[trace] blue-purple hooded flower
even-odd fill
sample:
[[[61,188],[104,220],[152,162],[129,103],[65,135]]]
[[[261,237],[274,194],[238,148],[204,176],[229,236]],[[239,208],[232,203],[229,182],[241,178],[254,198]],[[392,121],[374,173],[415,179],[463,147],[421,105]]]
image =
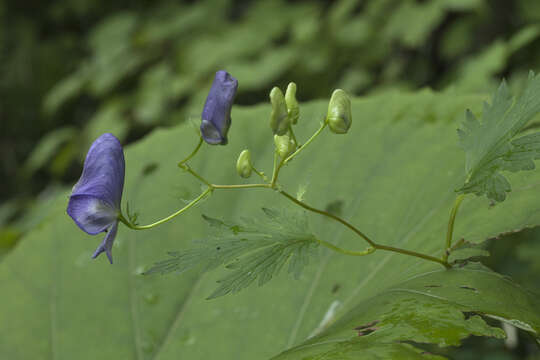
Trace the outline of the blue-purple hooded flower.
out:
[[[105,238],[93,254],[94,259],[104,251],[112,265],[112,247],[117,231],[119,217],[121,209],[121,200],[124,182],[125,170],[125,161],[122,147],[119,141],[113,134],[105,133],[95,140],[88,152],[85,160],[82,174],[79,180],[74,186],[68,203],[67,212],[81,229],[89,234],[94,235],[102,232],[106,232]]]
[[[205,103],[202,113],[202,120],[200,128],[202,137],[208,144],[215,145],[217,144],[226,145],[228,141],[227,136],[228,131],[231,124],[231,110],[238,85],[238,81],[227,72],[223,70],[216,72],[215,77]]]

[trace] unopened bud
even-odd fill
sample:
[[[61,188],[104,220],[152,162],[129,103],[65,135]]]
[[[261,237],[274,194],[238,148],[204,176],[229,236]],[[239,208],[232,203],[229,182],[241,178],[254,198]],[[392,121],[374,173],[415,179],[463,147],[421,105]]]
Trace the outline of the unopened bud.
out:
[[[296,124],[298,120],[299,116],[299,106],[296,97],[296,83],[292,82],[288,84],[285,95],[285,100],[288,110],[289,120],[292,124]]]
[[[278,87],[274,87],[270,93],[270,98],[272,106],[272,110],[270,120],[270,125],[272,130],[274,134],[280,135],[284,135],[288,130],[289,126],[289,121],[287,107],[284,96],[282,92]]]
[[[243,178],[249,178],[251,175],[252,171],[252,167],[250,151],[246,149],[240,153],[240,154],[237,161],[236,168],[238,174]]]
[[[333,93],[330,100],[328,108],[328,112],[326,120],[328,124],[331,131],[338,134],[342,134],[347,133],[351,125],[352,119],[351,107],[351,103],[349,98],[346,92],[340,89],[336,89]]]
[[[296,145],[288,135],[278,136],[279,135],[274,135],[274,141],[276,148],[276,150],[280,157],[284,159],[285,158],[291,154],[296,150]]]

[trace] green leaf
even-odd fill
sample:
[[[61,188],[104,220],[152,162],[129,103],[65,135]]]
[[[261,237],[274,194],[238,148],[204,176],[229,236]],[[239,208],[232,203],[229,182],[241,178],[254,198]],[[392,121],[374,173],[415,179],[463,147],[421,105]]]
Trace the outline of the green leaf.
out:
[[[491,104],[485,103],[481,121],[477,120],[471,111],[467,111],[466,120],[458,131],[461,144],[466,154],[466,167],[467,178],[463,187],[458,190],[462,194],[473,193],[477,195],[485,195],[489,198],[499,202],[504,201],[507,192],[511,191],[511,185],[501,171],[510,171],[531,170],[535,168],[534,159],[540,158],[540,132],[521,136],[519,134],[533,117],[540,112],[540,76],[535,76],[531,72],[527,86],[522,95],[515,100],[512,98],[504,81],[494,95]]]
[[[451,252],[448,259],[450,263],[457,262],[465,262],[471,258],[484,257],[490,256],[490,252],[485,249],[485,244],[475,244],[461,239],[455,242],[451,248]]]
[[[167,250],[192,248],[192,240],[208,237],[202,213],[231,220],[259,212],[262,206],[290,207],[292,203],[268,189],[216,190],[210,198],[173,221],[148,231],[133,231],[121,226],[113,250],[115,264],[110,266],[105,258],[90,260],[103,235],[90,236],[82,232],[65,213],[68,191],[43,211],[49,218],[24,237],[0,264],[0,281],[4,295],[0,309],[0,348],[5,359],[136,359],[140,360],[199,359],[266,359],[303,342],[320,326],[332,306],[331,319],[347,319],[349,311],[373,297],[417,275],[440,270],[440,266],[397,254],[379,251],[364,257],[344,256],[322,248],[316,266],[307,266],[298,280],[293,280],[283,271],[264,287],[250,286],[236,295],[204,300],[216,288],[216,282],[235,270],[219,269],[202,275],[194,270],[178,276],[142,276],[146,266],[162,259]],[[303,201],[322,209],[341,200],[340,215],[378,242],[441,257],[448,218],[455,196],[454,189],[463,183],[464,160],[454,133],[467,107],[478,114],[483,97],[424,91],[414,93],[389,92],[352,101],[353,124],[347,136],[338,136],[325,132],[281,171],[280,181],[283,188],[295,194],[299,184],[310,183]],[[187,125],[155,132],[126,149],[126,179],[123,201],[139,211],[139,223],[146,224],[168,215],[186,204],[179,198],[190,199],[200,194],[200,184],[175,165],[197,145],[197,135]],[[455,237],[477,244],[502,233],[540,224],[540,171],[508,173],[514,189],[506,201],[492,208],[485,197],[466,197],[456,220]],[[239,152],[249,147],[256,167],[267,174],[272,170],[273,152],[272,137],[266,121],[271,107],[267,104],[248,108],[234,107],[228,146],[204,147],[189,164],[215,184],[239,183],[234,166]],[[308,214],[311,233],[346,249],[363,249],[366,243],[344,227],[314,214]],[[302,104],[301,117],[294,133],[303,142],[319,127],[319,121],[327,112],[326,100]],[[397,343],[366,349],[368,355],[375,352],[415,354],[417,349]],[[526,323],[538,315],[524,311],[515,319]],[[508,307],[508,298],[501,298],[500,308]],[[362,311],[369,315],[371,306],[364,305]]]
[[[391,287],[371,298],[363,301],[325,332],[286,352],[275,358],[276,360],[295,359],[329,359],[354,358],[352,354],[359,354],[363,351],[381,350],[387,353],[397,347],[408,346],[401,343],[406,341],[418,344],[433,343],[442,347],[459,345],[461,340],[471,335],[504,338],[505,334],[502,329],[488,325],[482,317],[489,317],[502,320],[537,334],[540,329],[540,316],[536,310],[540,304],[535,296],[504,277],[491,271],[480,264],[473,263],[465,267],[427,272],[416,275],[406,281]],[[425,359],[419,354],[415,356],[401,355],[389,357],[380,356],[373,358],[412,359]],[[518,318],[527,320],[527,322],[515,322]]]
[[[309,232],[305,212],[282,210],[277,210],[262,208],[265,218],[244,219],[238,224],[229,223],[203,215],[204,219],[213,227],[218,229],[214,237],[198,241],[199,248],[169,253],[172,258],[159,262],[146,273],[161,273],[176,272],[180,273],[201,265],[205,271],[212,270],[222,265],[234,271],[218,281],[219,287],[207,299],[211,299],[231,293],[236,293],[258,280],[258,285],[262,286],[278,274],[284,265],[288,262],[288,272],[298,279],[319,244],[316,238]]]

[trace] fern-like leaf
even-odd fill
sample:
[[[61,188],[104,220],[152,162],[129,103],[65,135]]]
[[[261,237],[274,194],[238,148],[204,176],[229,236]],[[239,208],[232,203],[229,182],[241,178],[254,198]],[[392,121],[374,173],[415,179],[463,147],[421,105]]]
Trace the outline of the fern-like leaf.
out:
[[[284,265],[288,263],[288,272],[298,279],[320,243],[309,231],[305,212],[283,211],[263,208],[264,215],[263,219],[243,219],[237,223],[228,222],[203,215],[208,224],[214,231],[214,235],[206,239],[197,241],[195,248],[183,251],[169,253],[170,258],[155,264],[146,274],[175,272],[180,273],[196,267],[201,267],[203,271],[208,271],[224,266],[232,272],[218,281],[219,287],[209,296],[209,300],[231,293],[236,293],[255,282],[260,286],[264,285],[280,272]]]

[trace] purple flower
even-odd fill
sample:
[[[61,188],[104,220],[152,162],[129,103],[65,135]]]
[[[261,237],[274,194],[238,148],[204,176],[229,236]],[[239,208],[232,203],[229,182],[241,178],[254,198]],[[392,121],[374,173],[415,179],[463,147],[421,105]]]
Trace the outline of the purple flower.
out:
[[[117,231],[125,173],[125,161],[122,147],[119,141],[113,134],[105,133],[95,140],[87,154],[82,174],[79,180],[74,186],[68,203],[67,212],[81,229],[89,234],[94,235],[102,232],[106,232],[105,238],[91,257],[95,258],[104,251],[112,265],[112,247]]]
[[[231,109],[238,86],[238,81],[227,72],[223,70],[219,70],[216,74],[204,106],[202,114],[202,121],[200,129],[203,139],[209,144],[214,145],[218,144],[227,145],[227,133],[231,123],[231,116],[230,118]]]

